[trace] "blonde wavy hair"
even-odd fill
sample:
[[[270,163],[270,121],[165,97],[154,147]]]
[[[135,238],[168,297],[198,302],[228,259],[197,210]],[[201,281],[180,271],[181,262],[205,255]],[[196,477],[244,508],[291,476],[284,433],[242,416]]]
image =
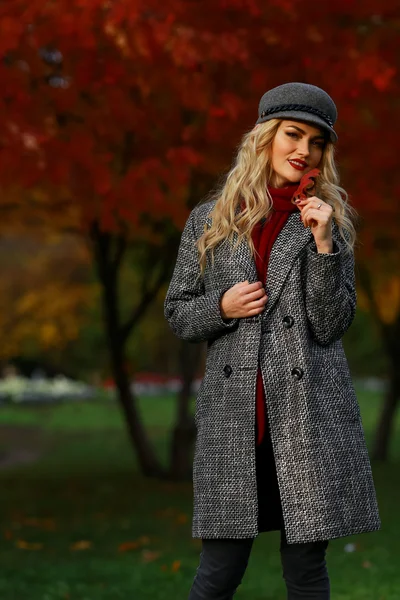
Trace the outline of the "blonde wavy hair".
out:
[[[237,234],[237,242],[234,250],[245,236],[254,258],[255,250],[251,235],[254,225],[261,219],[268,216],[272,209],[272,200],[267,187],[273,175],[272,162],[272,143],[283,119],[272,119],[255,127],[244,135],[238,150],[234,165],[225,178],[225,182],[215,191],[206,197],[205,202],[215,199],[216,203],[211,213],[212,223],[210,229],[205,223],[203,235],[195,242],[199,252],[200,277],[204,272],[206,265],[206,254],[209,250],[214,264],[214,250],[216,246],[229,240],[232,246],[233,236]],[[344,242],[345,252],[352,252],[356,239],[355,225],[358,215],[356,211],[348,202],[348,194],[339,184],[340,180],[335,161],[335,145],[326,138],[321,159],[318,167],[321,171],[312,194],[321,198],[334,209],[334,218]],[[243,200],[246,206],[243,211],[237,209]]]

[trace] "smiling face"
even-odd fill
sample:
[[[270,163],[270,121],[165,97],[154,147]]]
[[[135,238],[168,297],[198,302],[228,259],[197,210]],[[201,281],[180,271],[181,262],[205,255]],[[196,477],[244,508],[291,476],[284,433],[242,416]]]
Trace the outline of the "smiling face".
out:
[[[282,120],[272,143],[272,160],[273,175],[270,183],[271,187],[283,187],[300,181],[303,175],[310,171],[318,166],[321,160],[326,143],[323,130],[310,124],[294,120]]]

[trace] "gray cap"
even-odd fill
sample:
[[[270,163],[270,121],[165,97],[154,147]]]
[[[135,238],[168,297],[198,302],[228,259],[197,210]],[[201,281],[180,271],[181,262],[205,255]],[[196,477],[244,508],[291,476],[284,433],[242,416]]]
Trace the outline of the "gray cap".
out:
[[[301,120],[320,127],[328,131],[332,142],[336,143],[338,137],[333,128],[337,118],[337,110],[335,104],[332,99],[325,91],[318,87],[310,84],[295,82],[291,82],[278,86],[266,92],[260,100],[258,112],[259,117],[256,123],[259,124],[274,118]]]

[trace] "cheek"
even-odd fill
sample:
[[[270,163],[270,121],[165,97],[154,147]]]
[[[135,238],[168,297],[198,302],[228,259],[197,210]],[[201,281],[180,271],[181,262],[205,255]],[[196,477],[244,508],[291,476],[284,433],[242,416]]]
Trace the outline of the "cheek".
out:
[[[273,152],[272,157],[274,162],[278,162],[286,161],[288,156],[293,152],[292,144],[288,143],[285,139],[276,139],[274,143],[272,148]]]
[[[313,164],[313,166],[315,166],[319,164],[322,158],[322,155],[323,153],[321,149],[316,148],[312,150],[311,151],[311,160]]]

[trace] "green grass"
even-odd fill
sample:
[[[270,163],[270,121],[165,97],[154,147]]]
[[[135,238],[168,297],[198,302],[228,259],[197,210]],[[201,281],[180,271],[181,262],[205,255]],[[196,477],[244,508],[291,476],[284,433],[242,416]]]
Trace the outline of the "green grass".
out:
[[[0,565],[0,600],[118,600],[184,600],[187,596],[198,564],[201,542],[191,538],[192,490],[190,482],[177,484],[144,479],[138,475],[135,458],[127,439],[119,411],[110,400],[41,408],[3,407],[0,411],[0,425],[12,428],[16,447],[35,445],[43,453],[36,462],[0,471]],[[328,563],[331,579],[333,600],[398,600],[400,596],[400,514],[400,486],[398,474],[400,458],[400,423],[398,418],[389,465],[373,465],[383,525],[382,531],[330,541]],[[246,600],[282,600],[286,598],[279,558],[279,533],[262,533],[255,541],[247,570],[235,598]],[[159,455],[166,464],[171,424],[174,419],[175,402],[168,398],[143,398],[140,404],[144,419]],[[381,399],[374,394],[359,393],[365,428],[369,441]],[[118,552],[119,544],[136,542],[137,547],[125,552]],[[356,552],[344,553],[344,546],[352,541],[358,546]],[[83,550],[73,549],[76,542],[82,542]],[[43,544],[38,550],[24,544]],[[3,453],[8,442],[1,441]],[[31,439],[32,430],[37,434]]]

